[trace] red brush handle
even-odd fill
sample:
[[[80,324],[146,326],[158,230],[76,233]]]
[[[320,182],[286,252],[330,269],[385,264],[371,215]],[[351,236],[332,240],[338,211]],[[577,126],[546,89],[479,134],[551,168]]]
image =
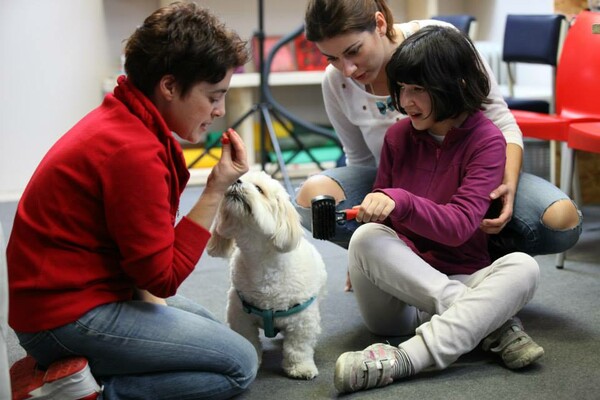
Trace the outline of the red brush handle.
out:
[[[344,210],[345,215],[345,219],[348,220],[355,219],[359,211],[359,209],[357,208],[354,208],[350,209]]]

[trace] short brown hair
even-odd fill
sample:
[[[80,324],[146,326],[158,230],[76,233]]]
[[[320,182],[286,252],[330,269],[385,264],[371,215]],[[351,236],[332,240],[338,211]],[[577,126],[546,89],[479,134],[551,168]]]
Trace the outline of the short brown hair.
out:
[[[145,19],[144,23],[128,39],[125,48],[125,71],[130,81],[147,96],[151,96],[155,87],[164,75],[173,75],[183,97],[194,84],[202,81],[216,83],[224,78],[228,70],[246,64],[249,56],[246,44],[234,31],[230,30],[209,11],[193,3],[177,2],[159,9]]]

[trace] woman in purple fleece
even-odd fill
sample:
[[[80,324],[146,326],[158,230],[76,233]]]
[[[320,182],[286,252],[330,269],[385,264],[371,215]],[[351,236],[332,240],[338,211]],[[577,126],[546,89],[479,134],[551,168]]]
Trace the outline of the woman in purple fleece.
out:
[[[489,92],[489,81],[472,42],[457,30],[432,25],[421,29],[405,40],[395,52],[386,69],[392,105],[407,117],[387,129],[373,191],[367,195],[360,206],[357,221],[363,223],[352,236],[349,247],[349,270],[359,308],[369,330],[380,336],[415,335],[397,347],[380,343],[374,344],[361,351],[343,353],[337,360],[334,381],[339,392],[349,392],[387,385],[398,379],[415,374],[428,367],[445,368],[460,356],[472,350],[483,340],[484,348],[498,352],[507,368],[522,368],[543,356],[543,350],[524,332],[518,319],[513,317],[533,296],[538,283],[539,271],[536,261],[526,253],[512,253],[491,262],[487,244],[488,236],[478,227],[490,207],[489,193],[501,184],[504,171],[506,143],[500,131],[480,110]]]

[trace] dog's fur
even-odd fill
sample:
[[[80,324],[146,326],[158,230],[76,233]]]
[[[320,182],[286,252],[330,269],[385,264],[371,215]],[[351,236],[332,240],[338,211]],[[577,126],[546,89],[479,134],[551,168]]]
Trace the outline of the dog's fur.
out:
[[[262,317],[244,312],[239,295],[247,302],[260,309],[286,310],[315,296],[316,300],[305,309],[293,315],[275,318],[275,326],[283,335],[283,368],[288,376],[301,379],[311,379],[317,376],[318,370],[314,362],[314,347],[321,329],[320,322],[319,302],[325,293],[326,273],[324,262],[315,247],[305,239],[299,215],[290,201],[289,196],[280,183],[262,171],[247,173],[228,189],[218,211],[207,249],[210,256],[230,258],[231,287],[229,291],[227,309],[227,319],[229,326],[249,340],[255,346],[260,361],[262,357],[262,348],[259,336],[259,328],[263,328]]]

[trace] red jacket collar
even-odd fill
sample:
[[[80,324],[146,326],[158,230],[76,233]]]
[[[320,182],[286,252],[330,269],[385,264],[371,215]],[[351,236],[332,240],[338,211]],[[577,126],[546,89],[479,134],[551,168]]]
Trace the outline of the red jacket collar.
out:
[[[147,128],[154,132],[158,139],[165,147],[168,156],[170,160],[169,167],[173,175],[177,179],[173,179],[172,196],[171,203],[176,207],[172,211],[175,216],[179,202],[179,198],[188,181],[190,176],[180,144],[174,137],[161,114],[153,103],[138,89],[128,80],[126,76],[120,76],[117,80],[117,85],[114,90],[114,96],[128,107],[130,111],[142,121]]]

